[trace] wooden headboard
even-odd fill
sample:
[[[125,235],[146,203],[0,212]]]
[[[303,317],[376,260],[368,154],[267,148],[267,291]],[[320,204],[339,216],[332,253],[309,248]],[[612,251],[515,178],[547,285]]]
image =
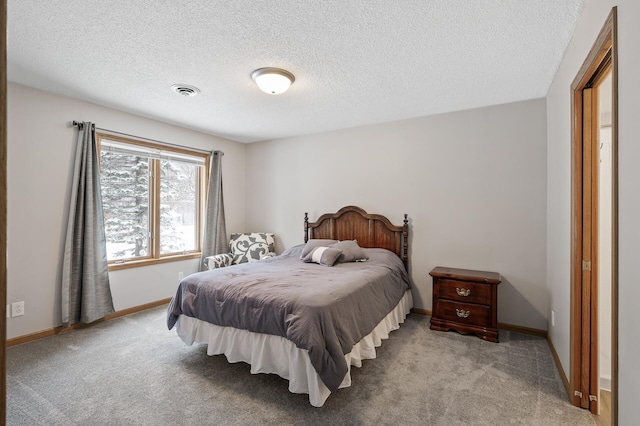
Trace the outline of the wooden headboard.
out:
[[[401,259],[408,271],[408,223],[407,214],[404,215],[404,222],[402,226],[392,225],[390,221],[384,216],[376,214],[369,214],[364,210],[355,206],[347,206],[334,213],[329,213],[321,215],[316,222],[309,223],[308,213],[305,213],[304,224],[304,239],[305,243],[310,239],[356,240],[362,248],[384,248],[396,253]]]

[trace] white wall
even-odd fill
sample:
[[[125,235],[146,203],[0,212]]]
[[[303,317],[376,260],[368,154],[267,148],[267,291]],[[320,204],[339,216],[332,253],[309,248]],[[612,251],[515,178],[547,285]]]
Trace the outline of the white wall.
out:
[[[599,233],[598,238],[598,340],[600,389],[611,390],[611,348],[612,342],[611,338],[612,316],[611,258],[612,252],[611,239],[612,219],[611,208],[612,204],[611,153],[611,127],[600,127],[600,161],[598,175],[598,199],[599,203],[598,220]],[[607,83],[611,91],[611,82],[609,78],[599,87],[604,88]]]
[[[636,361],[640,348],[640,317],[637,313],[637,305],[640,298],[640,271],[637,267],[640,235],[640,169],[637,164],[640,157],[640,144],[637,139],[640,134],[640,86],[637,81],[640,74],[640,56],[638,52],[640,4],[637,0],[586,0],[583,12],[572,40],[547,96],[548,182],[547,278],[551,300],[550,308],[556,312],[556,326],[548,330],[566,373],[569,369],[570,243],[570,134],[570,86],[593,44],[612,7],[618,6],[619,78],[618,96],[619,114],[619,372],[619,425],[637,424],[635,400],[640,391],[640,367]]]
[[[427,274],[436,265],[495,271],[503,274],[503,282],[499,287],[499,321],[540,329],[547,329],[548,296],[545,282],[546,256],[546,126],[544,99],[528,101],[307,136],[256,143],[247,146],[247,229],[276,232],[278,250],[303,242],[303,214],[308,211],[312,222],[322,213],[333,212],[346,205],[357,205],[370,212],[384,214],[395,224],[401,224],[405,212],[410,219],[410,266],[416,308],[431,309],[431,277]]]
[[[619,425],[634,424],[637,420],[636,398],[640,393],[640,366],[637,361],[640,350],[640,316],[637,309],[640,298],[640,270],[638,264],[640,233],[640,168],[637,163],[640,158],[640,101],[640,87],[638,80],[640,73],[640,58],[638,47],[640,36],[640,3],[636,0],[618,0],[619,36],[619,168],[619,389]]]
[[[8,279],[7,302],[25,301],[25,317],[7,318],[7,337],[11,338],[48,329],[60,325],[60,297],[62,254],[64,244],[75,141],[74,131],[68,124],[73,120],[93,121],[99,127],[196,148],[223,150],[224,192],[228,232],[244,232],[245,214],[245,145],[171,125],[15,84],[9,82],[8,89]],[[198,260],[190,260],[111,272],[110,277],[115,309],[120,310],[170,297],[175,293],[179,271],[189,274],[197,270]]]

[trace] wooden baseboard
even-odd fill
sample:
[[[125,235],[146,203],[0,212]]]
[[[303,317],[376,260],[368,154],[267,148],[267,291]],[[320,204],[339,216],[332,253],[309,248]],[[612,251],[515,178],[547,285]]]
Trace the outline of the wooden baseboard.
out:
[[[559,372],[565,388],[567,393],[568,398],[571,399],[572,395],[569,382],[561,363],[552,341],[547,333],[546,339],[548,343],[556,365],[557,369]]]
[[[432,315],[432,311],[418,308],[411,308],[411,312],[420,314],[430,316]]]
[[[72,330],[86,327],[133,313],[141,311],[166,304],[170,302],[172,298],[168,298],[136,306],[118,311],[106,316],[103,318],[88,324],[82,323],[77,323],[67,327],[60,326],[45,330],[25,335],[12,338],[6,340],[6,347],[14,346],[29,342],[54,335],[67,332]]]
[[[547,336],[547,331],[545,330],[527,327],[516,325],[505,323],[498,323],[498,328],[504,330],[516,332],[524,334],[534,335],[546,338]]]

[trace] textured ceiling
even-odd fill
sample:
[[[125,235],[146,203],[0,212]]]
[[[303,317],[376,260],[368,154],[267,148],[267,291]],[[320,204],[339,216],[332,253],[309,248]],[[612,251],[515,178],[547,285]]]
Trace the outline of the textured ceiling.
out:
[[[209,0],[8,0],[8,80],[240,141],[249,142],[326,131],[541,97],[545,96],[572,34],[584,0],[340,0],[213,1]],[[285,68],[294,74],[297,80],[284,95],[272,96],[259,91],[249,76],[254,69],[267,66]],[[169,89],[174,82],[197,86],[202,91],[198,97],[181,97]]]

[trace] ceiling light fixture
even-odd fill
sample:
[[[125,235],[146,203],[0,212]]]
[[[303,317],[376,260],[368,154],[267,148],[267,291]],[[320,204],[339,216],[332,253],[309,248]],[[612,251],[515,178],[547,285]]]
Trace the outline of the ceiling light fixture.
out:
[[[269,94],[279,94],[284,93],[295,80],[295,78],[293,74],[285,70],[277,68],[266,67],[264,68],[257,69],[251,73],[251,77],[262,91]]]
[[[171,86],[172,90],[181,95],[184,96],[190,97],[198,95],[200,91],[197,87],[185,84],[175,84]]]

